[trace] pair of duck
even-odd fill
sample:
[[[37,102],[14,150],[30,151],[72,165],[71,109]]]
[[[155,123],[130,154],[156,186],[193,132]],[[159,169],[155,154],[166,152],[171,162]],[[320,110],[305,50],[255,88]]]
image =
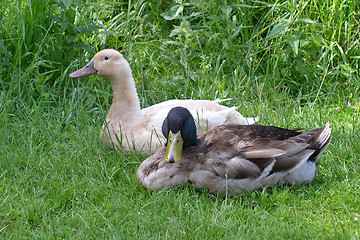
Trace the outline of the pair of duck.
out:
[[[108,114],[101,130],[100,136],[111,147],[117,145],[129,150],[133,149],[148,154],[155,153],[144,161],[137,170],[137,178],[143,186],[154,191],[179,185],[192,184],[197,188],[208,188],[210,192],[215,193],[236,195],[244,191],[254,191],[268,186],[272,187],[284,184],[298,185],[312,181],[314,177],[317,163],[316,159],[329,145],[331,138],[331,129],[328,123],[322,127],[303,132],[270,126],[250,125],[256,122],[257,118],[245,118],[236,111],[236,107],[229,108],[221,105],[217,101],[199,100],[170,100],[142,109],[137,94],[135,84],[129,64],[117,50],[107,49],[96,54],[93,58],[85,67],[70,74],[71,78],[78,78],[90,75],[100,75],[109,81],[114,91],[113,101]]]

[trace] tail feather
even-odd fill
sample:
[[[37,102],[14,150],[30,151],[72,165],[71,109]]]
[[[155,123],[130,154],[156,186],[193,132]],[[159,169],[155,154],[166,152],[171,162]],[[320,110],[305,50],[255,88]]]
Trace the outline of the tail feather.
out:
[[[331,131],[330,124],[328,123],[323,126],[323,127],[311,130],[303,133],[303,136],[298,135],[301,138],[307,139],[310,144],[307,149],[303,150],[299,155],[303,155],[304,159],[307,160],[300,164],[295,168],[289,171],[287,175],[281,180],[281,184],[286,183],[294,185],[306,184],[312,181],[315,175],[316,171],[316,166],[319,162],[319,160],[316,160],[326,149],[330,143],[331,139]]]
[[[328,123],[325,125],[324,125],[322,130],[318,136],[316,137],[315,144],[315,152],[309,157],[309,161],[312,161],[316,163],[317,166],[319,162],[319,159],[317,162],[317,158],[326,150],[329,145],[331,141],[331,131],[330,124]]]
[[[313,154],[309,157],[309,161],[315,162],[318,156],[319,156],[325,151],[329,144],[331,140],[331,130],[330,125],[331,124],[327,123],[322,127],[318,128],[307,131],[302,133],[297,136],[296,136],[291,139],[297,142],[301,143],[305,142],[309,144],[308,149],[310,149],[315,150]]]

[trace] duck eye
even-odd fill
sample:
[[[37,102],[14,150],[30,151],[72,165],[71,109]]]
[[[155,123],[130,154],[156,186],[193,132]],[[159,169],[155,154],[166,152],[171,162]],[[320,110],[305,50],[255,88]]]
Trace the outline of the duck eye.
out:
[[[103,58],[106,60],[110,59],[106,56],[106,57]]]

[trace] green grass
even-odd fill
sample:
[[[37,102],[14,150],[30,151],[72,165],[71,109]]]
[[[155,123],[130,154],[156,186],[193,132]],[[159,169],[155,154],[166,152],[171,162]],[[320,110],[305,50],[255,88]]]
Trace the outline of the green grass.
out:
[[[0,238],[7,239],[213,239],[223,238],[248,239],[359,239],[360,199],[360,148],[359,69],[359,5],[355,2],[333,1],[264,2],[254,1],[130,1],[106,2],[50,1],[46,8],[42,1],[26,1],[19,0],[0,3],[0,153]],[[125,54],[133,70],[142,107],[173,98],[215,99],[232,98],[223,104],[239,106],[238,110],[245,116],[259,116],[261,124],[310,129],[331,122],[333,131],[332,143],[322,157],[315,180],[307,186],[270,189],[225,199],[210,194],[205,190],[197,191],[190,187],[181,187],[157,193],[150,193],[137,182],[135,175],[138,166],[146,156],[134,154],[127,156],[110,151],[99,139],[99,131],[112,99],[109,83],[97,77],[82,79],[69,79],[67,75],[87,62],[95,52],[106,47],[116,48]]]

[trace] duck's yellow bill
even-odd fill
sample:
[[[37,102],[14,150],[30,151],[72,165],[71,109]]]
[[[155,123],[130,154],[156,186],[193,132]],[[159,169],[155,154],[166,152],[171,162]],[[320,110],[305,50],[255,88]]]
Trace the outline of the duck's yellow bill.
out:
[[[183,146],[183,142],[180,131],[176,133],[175,134],[170,131],[168,137],[167,147],[166,151],[165,160],[166,161],[170,163],[174,163],[180,161],[181,159],[181,155]]]

